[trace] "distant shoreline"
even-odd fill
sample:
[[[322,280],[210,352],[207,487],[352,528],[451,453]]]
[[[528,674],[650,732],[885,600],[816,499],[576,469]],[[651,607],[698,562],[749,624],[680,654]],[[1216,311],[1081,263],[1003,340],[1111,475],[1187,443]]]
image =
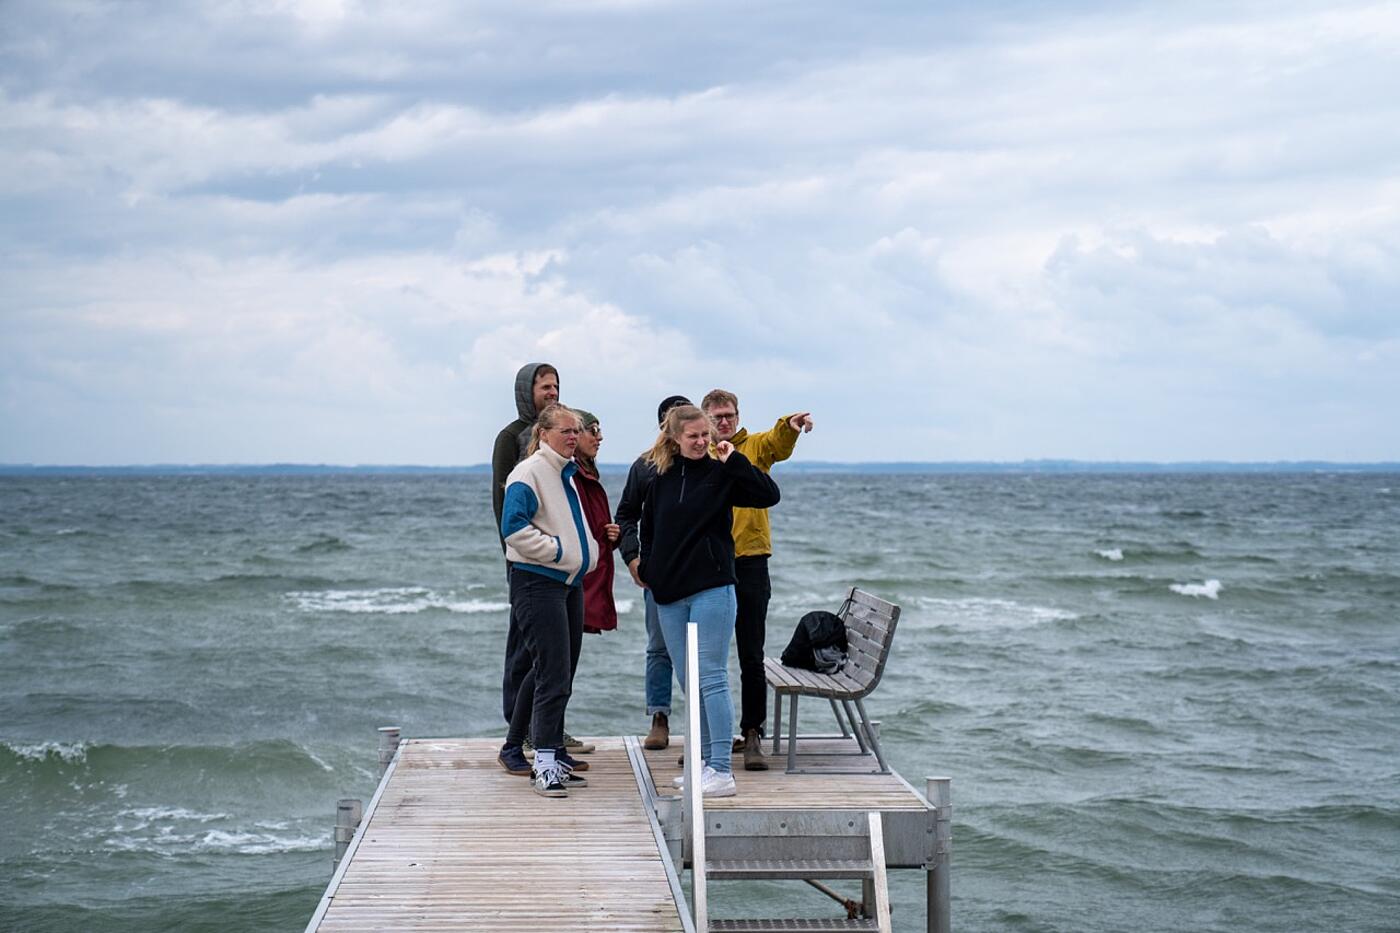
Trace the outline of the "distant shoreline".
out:
[[[1400,473],[1400,462],[1355,463],[1324,461],[1262,461],[1256,462],[1200,461],[1163,462],[1137,461],[1024,460],[1020,461],[872,462],[789,461],[777,469],[787,474],[1033,474],[1044,475],[1067,474],[1335,473]],[[483,475],[491,472],[488,464],[456,466],[304,464],[276,463],[268,464],[198,464],[86,465],[0,464],[0,477],[167,476],[274,476]],[[629,468],[627,463],[604,463],[599,466],[606,473],[623,473]]]

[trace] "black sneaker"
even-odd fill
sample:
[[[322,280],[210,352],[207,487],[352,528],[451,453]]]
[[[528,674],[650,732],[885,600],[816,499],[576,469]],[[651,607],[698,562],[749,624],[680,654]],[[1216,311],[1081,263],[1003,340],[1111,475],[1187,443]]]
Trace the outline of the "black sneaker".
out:
[[[562,779],[566,775],[562,768],[549,768],[541,772],[531,771],[532,788],[534,792],[542,796],[560,798],[568,796],[568,791]]]
[[[526,776],[531,774],[531,768],[529,763],[526,759],[520,746],[507,745],[503,745],[498,756],[498,763],[510,774],[520,776]]]
[[[562,749],[556,750],[556,761],[562,763],[568,767],[570,771],[582,772],[590,769],[590,763],[574,758]]]

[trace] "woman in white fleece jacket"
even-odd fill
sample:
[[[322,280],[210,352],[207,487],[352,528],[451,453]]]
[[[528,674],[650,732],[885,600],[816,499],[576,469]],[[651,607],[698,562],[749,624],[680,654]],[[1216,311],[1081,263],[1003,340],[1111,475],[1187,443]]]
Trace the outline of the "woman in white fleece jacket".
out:
[[[581,640],[584,616],[582,579],[599,561],[573,479],[577,466],[572,460],[581,426],[578,414],[556,403],[541,412],[534,429],[528,457],[512,470],[506,482],[501,531],[511,568],[509,597],[533,665],[519,688],[506,740],[498,758],[503,767],[515,774],[531,773],[535,791],[545,796],[567,796],[567,788],[584,786],[585,780],[571,773],[576,763],[563,750],[563,718],[571,691],[573,642]],[[528,736],[536,751],[533,773],[524,757],[522,744]]]

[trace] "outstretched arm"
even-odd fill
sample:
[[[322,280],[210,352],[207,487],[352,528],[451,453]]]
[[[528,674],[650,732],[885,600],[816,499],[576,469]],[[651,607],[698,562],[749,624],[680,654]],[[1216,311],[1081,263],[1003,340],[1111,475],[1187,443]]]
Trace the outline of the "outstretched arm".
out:
[[[749,459],[755,464],[764,469],[789,458],[794,451],[800,432],[812,430],[813,423],[810,412],[801,412],[779,418],[772,429],[749,436],[746,447],[750,454]]]

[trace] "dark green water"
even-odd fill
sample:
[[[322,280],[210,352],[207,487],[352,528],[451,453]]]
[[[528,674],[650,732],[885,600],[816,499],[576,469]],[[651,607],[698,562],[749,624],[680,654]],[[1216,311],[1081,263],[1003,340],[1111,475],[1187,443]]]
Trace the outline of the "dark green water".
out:
[[[769,645],[776,654],[802,611],[834,604],[856,582],[904,606],[894,657],[872,704],[898,770],[916,784],[932,773],[954,777],[954,924],[958,930],[1400,930],[1400,475],[941,476],[782,476]],[[483,476],[0,478],[0,930],[283,930],[303,927],[328,880],[335,799],[373,793],[377,725],[398,724],[410,735],[496,735],[506,592]],[[621,582],[622,630],[586,641],[569,720],[578,735],[643,730],[641,601]],[[896,929],[922,929],[922,876],[894,873]],[[775,890],[754,888],[713,895],[721,915]],[[826,912],[821,897],[796,892],[798,909]]]

